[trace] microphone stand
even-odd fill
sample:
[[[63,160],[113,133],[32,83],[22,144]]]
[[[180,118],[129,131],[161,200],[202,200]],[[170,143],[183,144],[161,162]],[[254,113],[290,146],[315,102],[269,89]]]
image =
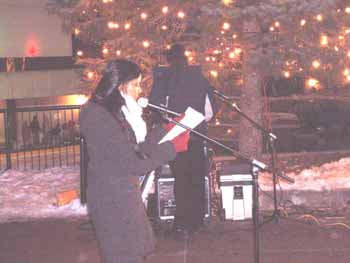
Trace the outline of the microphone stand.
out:
[[[163,115],[163,118],[174,124],[179,126],[197,135],[202,138],[219,146],[232,153],[236,157],[246,162],[250,163],[252,167],[252,172],[251,170],[252,175],[253,193],[253,205],[252,209],[253,219],[253,236],[254,242],[253,249],[254,259],[254,263],[259,263],[260,257],[260,248],[259,241],[260,243],[259,230],[259,204],[258,200],[259,196],[258,187],[258,174],[259,170],[268,170],[268,166],[263,163],[257,160],[251,158],[233,149],[228,146],[221,143],[199,132],[194,130],[191,128],[186,126],[179,122],[168,117]]]
[[[267,165],[255,159],[253,159],[228,146],[220,142],[201,133],[177,121],[173,119],[163,115],[164,119],[189,131],[204,139],[217,145],[232,153],[235,157],[237,157],[242,160],[251,164],[259,169],[263,170],[267,170]]]
[[[280,215],[277,202],[277,191],[276,187],[277,183],[277,177],[280,177],[291,183],[295,183],[293,179],[286,176],[278,173],[277,168],[277,154],[275,146],[275,141],[277,140],[277,136],[271,132],[267,130],[244,113],[241,110],[236,103],[232,103],[230,98],[218,92],[214,92],[220,99],[222,101],[228,105],[233,109],[241,116],[250,122],[256,128],[261,131],[268,136],[269,149],[271,156],[271,169],[273,181],[273,194],[274,210],[270,220],[267,221],[273,221],[277,222]],[[268,222],[263,222],[264,224]]]

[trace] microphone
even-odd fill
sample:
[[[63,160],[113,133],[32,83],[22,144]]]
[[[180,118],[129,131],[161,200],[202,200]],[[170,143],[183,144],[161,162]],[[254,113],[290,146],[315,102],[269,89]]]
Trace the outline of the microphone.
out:
[[[229,97],[225,95],[217,90],[213,88],[212,90],[213,90],[214,95],[218,96],[219,98],[223,100],[227,103],[231,103],[229,104],[237,111],[241,112],[241,111],[237,104],[235,103],[228,102],[230,101],[234,98],[233,97]]]
[[[170,110],[166,108],[156,105],[149,103],[149,100],[146,98],[140,97],[137,102],[139,106],[143,108],[150,107],[166,113],[168,113],[177,116],[181,116],[181,114]]]
[[[213,93],[218,96],[218,97],[223,99],[225,100],[229,100],[233,99],[225,95],[217,90],[213,88]]]

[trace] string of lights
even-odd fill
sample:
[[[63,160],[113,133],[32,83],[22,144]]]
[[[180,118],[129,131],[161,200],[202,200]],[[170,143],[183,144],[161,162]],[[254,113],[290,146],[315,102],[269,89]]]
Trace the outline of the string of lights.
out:
[[[85,40],[99,43],[102,59],[117,57],[136,57],[147,69],[155,64],[160,51],[169,46],[172,41],[182,41],[188,44],[186,55],[191,63],[201,63],[212,80],[222,82],[227,76],[227,72],[240,72],[240,67],[234,64],[241,64],[245,50],[250,44],[242,25],[245,19],[258,13],[260,25],[255,35],[262,36],[261,43],[254,43],[254,46],[267,54],[263,56],[265,60],[267,56],[272,73],[286,78],[303,74],[306,78],[306,87],[317,90],[330,85],[322,80],[324,74],[331,75],[332,81],[336,77],[341,79],[342,84],[350,83],[350,71],[348,67],[348,62],[350,58],[350,47],[349,43],[350,27],[346,26],[350,20],[350,7],[337,8],[335,1],[312,1],[308,5],[301,1],[265,1],[253,7],[250,6],[242,10],[235,5],[235,1],[222,1],[220,5],[214,1],[176,1],[175,6],[167,1],[154,1],[150,4],[125,1],[102,0],[98,1],[82,0],[69,11],[74,15],[70,22],[73,32],[76,36]],[[91,79],[98,77],[98,72],[91,73],[88,69],[86,75]],[[84,59],[85,50],[78,50],[76,54],[80,59]],[[185,37],[196,35],[199,39],[186,40]],[[266,22],[269,17],[277,17],[274,21]],[[196,32],[204,27],[209,31]],[[268,55],[274,53],[273,57]]]
[[[258,1],[253,5],[241,5],[236,1],[216,1],[212,0],[178,1],[157,0],[151,1],[82,0],[78,1],[59,1],[50,9],[64,18],[65,27],[81,40],[95,45],[98,56],[91,58],[88,51],[81,48],[76,51],[77,62],[86,66],[83,76],[87,86],[93,87],[98,80],[106,60],[120,57],[134,60],[142,66],[147,76],[153,67],[162,62],[162,53],[173,42],[183,42],[187,49],[185,53],[190,64],[201,64],[204,72],[215,86],[231,96],[234,89],[240,89],[244,86],[243,69],[247,52],[254,51],[254,56],[250,56],[259,74],[288,79],[299,77],[305,78],[305,89],[316,92],[336,87],[347,87],[350,83],[350,6],[340,5],[334,0],[314,0],[310,1],[294,0],[278,0]],[[232,133],[232,129],[227,129],[228,136]],[[150,88],[149,82],[143,85]]]

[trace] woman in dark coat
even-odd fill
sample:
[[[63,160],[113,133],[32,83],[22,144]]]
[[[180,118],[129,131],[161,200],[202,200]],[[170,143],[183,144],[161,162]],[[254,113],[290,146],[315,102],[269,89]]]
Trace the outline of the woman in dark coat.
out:
[[[114,60],[108,63],[106,71],[91,98],[82,109],[80,117],[80,130],[86,141],[88,155],[87,202],[89,214],[93,222],[99,243],[101,255],[105,263],[138,263],[143,262],[145,256],[154,249],[154,239],[151,227],[145,212],[139,188],[139,176],[151,171],[174,158],[177,152],[186,150],[189,137],[188,133],[183,133],[171,141],[160,144],[158,142],[166,132],[161,126],[147,133],[146,125],[142,118],[142,109],[137,105],[136,100],[140,92],[141,71],[135,63],[125,60]]]

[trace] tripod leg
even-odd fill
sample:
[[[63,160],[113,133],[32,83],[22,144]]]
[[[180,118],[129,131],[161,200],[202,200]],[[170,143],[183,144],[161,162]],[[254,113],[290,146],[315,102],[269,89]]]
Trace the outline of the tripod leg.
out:
[[[253,166],[252,169],[253,192],[253,229],[254,247],[253,245],[254,252],[253,250],[254,256],[254,263],[259,263],[260,255],[260,246],[259,225],[259,201],[258,180],[258,170],[257,168]]]
[[[274,142],[271,138],[270,141],[270,146],[272,162],[272,167],[273,185],[273,194],[274,206],[274,210],[272,216],[272,220],[275,220],[273,221],[278,222],[279,216],[280,216],[277,202],[277,191],[276,187],[277,183],[277,153],[275,147]]]

